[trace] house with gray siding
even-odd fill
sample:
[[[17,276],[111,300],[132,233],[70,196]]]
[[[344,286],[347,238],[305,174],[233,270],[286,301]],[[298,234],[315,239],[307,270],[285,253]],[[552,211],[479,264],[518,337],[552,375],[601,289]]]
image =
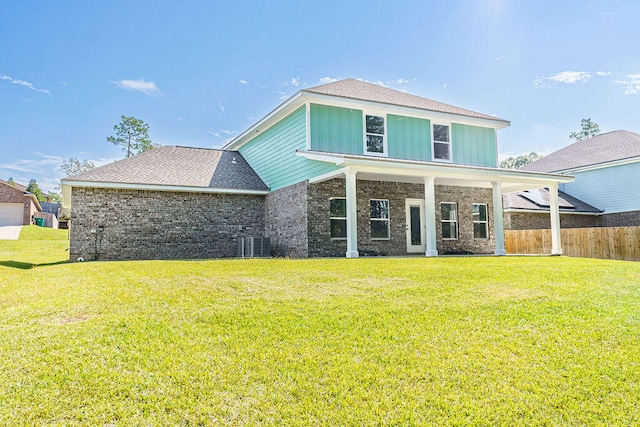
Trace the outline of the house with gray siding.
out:
[[[503,194],[504,220],[504,230],[516,230],[549,229],[551,225],[549,213],[550,209],[549,190],[544,188],[509,193]],[[558,194],[560,221],[560,228],[584,228],[593,227],[600,222],[601,215],[603,211],[588,204],[564,192],[559,190]]]
[[[167,146],[61,180],[65,205],[71,205],[71,258],[100,259],[195,258],[234,256],[237,242],[246,237],[269,237],[273,255],[297,257],[384,255],[399,256],[413,254],[428,256],[451,253],[504,254],[502,195],[506,193],[548,187],[554,253],[560,254],[558,187],[574,179],[564,174],[497,169],[497,132],[511,123],[503,119],[353,79],[347,79],[299,91],[219,150]]]
[[[571,197],[596,208],[597,213],[580,219],[583,227],[640,226],[640,134],[624,130],[617,130],[576,142],[525,166],[520,170],[566,174],[576,177],[573,181],[560,184],[559,189]],[[512,207],[505,203],[505,210]],[[567,221],[568,224],[576,221]]]

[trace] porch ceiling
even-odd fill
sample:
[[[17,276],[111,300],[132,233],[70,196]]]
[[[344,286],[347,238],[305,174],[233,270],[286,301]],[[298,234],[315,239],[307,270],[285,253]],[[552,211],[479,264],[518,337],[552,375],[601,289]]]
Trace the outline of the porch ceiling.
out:
[[[469,166],[446,163],[429,162],[382,158],[374,158],[366,156],[348,155],[310,151],[298,151],[297,154],[310,160],[327,162],[344,167],[334,172],[318,177],[310,182],[319,182],[341,176],[347,171],[357,172],[357,179],[366,180],[414,183],[423,183],[425,178],[433,176],[436,185],[444,185],[487,188],[492,188],[492,182],[501,182],[502,193],[545,187],[573,181],[573,176],[484,167]]]

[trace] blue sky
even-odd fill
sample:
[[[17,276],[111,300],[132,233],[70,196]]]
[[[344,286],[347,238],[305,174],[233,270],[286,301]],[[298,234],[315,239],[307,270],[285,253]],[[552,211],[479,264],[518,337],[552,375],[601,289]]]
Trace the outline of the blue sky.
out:
[[[532,151],[549,153],[570,143],[568,135],[579,128],[581,118],[591,117],[604,132],[620,129],[640,132],[640,1],[353,1],[291,2],[199,1],[177,2],[139,1],[77,1],[49,2],[0,0],[0,178],[26,183],[34,177],[44,190],[53,190],[64,173],[55,168],[67,157],[77,157],[101,164],[124,157],[119,148],[105,142],[122,115],[132,115],[149,123],[151,139],[158,144],[217,147],[249,126],[299,89],[338,79],[353,77],[510,120],[511,127],[498,132],[500,158]]]

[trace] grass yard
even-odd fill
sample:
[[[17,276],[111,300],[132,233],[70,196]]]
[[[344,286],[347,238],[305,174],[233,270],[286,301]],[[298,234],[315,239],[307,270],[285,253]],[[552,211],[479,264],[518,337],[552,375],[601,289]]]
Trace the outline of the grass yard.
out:
[[[0,241],[0,425],[636,425],[640,424],[640,263],[556,257],[397,258],[286,260],[228,260],[65,263],[67,242],[61,232],[26,226],[19,241]]]

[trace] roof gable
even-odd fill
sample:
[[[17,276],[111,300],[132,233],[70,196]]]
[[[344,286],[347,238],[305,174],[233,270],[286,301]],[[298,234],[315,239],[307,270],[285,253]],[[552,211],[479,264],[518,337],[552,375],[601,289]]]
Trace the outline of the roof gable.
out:
[[[509,121],[495,117],[425,98],[389,88],[351,78],[319,86],[303,89],[302,92],[307,92],[353,99],[399,106],[437,112],[441,113],[452,114],[487,120],[503,122],[509,125]]]
[[[522,168],[524,170],[546,172],[554,172],[598,165],[631,158],[640,157],[640,134],[635,133],[624,130],[618,130],[603,134],[584,140],[576,142],[527,165]]]

